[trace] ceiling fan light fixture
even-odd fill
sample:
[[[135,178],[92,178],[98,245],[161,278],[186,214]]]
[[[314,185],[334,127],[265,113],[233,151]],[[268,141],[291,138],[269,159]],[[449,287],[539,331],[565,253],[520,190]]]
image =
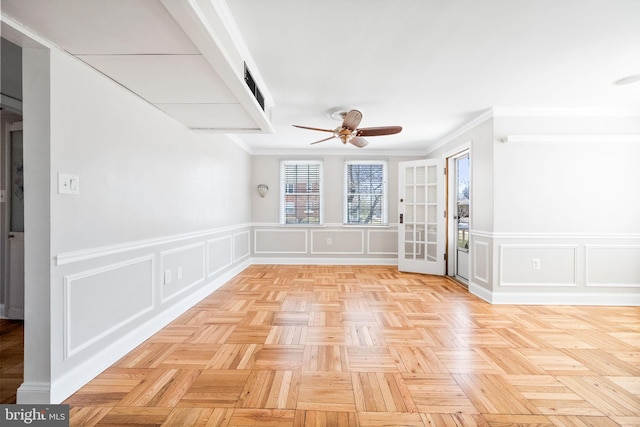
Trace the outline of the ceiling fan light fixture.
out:
[[[345,117],[348,112],[352,110],[356,110],[363,111],[358,107],[349,107],[341,106],[339,107],[335,107],[328,110],[327,113],[328,117],[329,117],[334,120],[342,121]]]
[[[627,85],[640,82],[640,74],[634,74],[636,75],[631,75],[614,81],[613,84],[616,85]]]

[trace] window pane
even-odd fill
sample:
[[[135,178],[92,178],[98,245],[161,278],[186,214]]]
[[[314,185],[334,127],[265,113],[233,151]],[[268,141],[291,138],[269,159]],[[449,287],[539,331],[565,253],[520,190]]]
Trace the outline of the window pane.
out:
[[[347,162],[345,170],[345,223],[352,224],[386,224],[387,201],[386,198],[386,162]]]
[[[321,179],[321,166],[320,162],[297,161],[284,161],[281,166],[282,193],[281,198],[281,223],[286,224],[321,224],[322,197],[321,188],[322,184]]]

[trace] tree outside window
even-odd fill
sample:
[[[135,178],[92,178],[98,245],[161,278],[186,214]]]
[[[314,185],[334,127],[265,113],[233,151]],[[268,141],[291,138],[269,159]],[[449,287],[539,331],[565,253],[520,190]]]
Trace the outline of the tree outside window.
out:
[[[387,163],[383,161],[346,161],[345,166],[345,224],[387,225]]]

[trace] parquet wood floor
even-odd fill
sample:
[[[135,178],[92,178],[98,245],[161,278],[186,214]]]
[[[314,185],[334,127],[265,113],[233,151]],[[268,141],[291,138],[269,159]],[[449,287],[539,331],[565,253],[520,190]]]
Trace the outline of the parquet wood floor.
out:
[[[18,320],[0,319],[0,404],[12,404],[16,403],[16,393],[17,389],[23,381],[24,335],[23,321]]]
[[[640,426],[640,308],[632,307],[527,306],[493,306],[478,299],[448,278],[399,273],[394,266],[279,266],[251,266],[108,369],[65,401],[71,405],[71,424],[81,426],[503,426]]]

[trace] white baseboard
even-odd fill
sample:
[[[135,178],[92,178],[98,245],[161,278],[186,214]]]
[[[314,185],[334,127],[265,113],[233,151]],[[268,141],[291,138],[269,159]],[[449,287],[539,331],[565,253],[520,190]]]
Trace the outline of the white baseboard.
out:
[[[570,293],[564,292],[494,292],[487,289],[474,283],[469,283],[469,290],[472,294],[491,304],[500,305],[565,305],[584,306],[588,305],[597,306],[640,306],[640,293],[636,292],[618,293],[588,293],[574,292]]]
[[[364,258],[346,258],[348,257],[334,258],[306,257],[254,257],[250,260],[252,264],[260,265],[269,264],[292,265],[397,265],[397,258],[374,258],[370,257]]]
[[[45,403],[60,403],[100,373],[143,342],[221,286],[252,264],[247,260],[215,279],[207,285],[158,314],[154,318],[130,332],[102,350],[98,356],[92,358],[70,370],[51,384],[50,400]]]
[[[51,403],[51,384],[42,382],[25,382],[17,389],[17,404],[47,404]]]

